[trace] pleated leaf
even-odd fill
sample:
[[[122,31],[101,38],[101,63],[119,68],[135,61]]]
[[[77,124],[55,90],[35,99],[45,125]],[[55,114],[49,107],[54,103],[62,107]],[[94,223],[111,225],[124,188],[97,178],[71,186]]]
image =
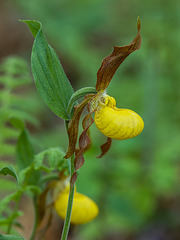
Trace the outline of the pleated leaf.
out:
[[[53,48],[48,44],[42,31],[42,26],[40,22],[28,20],[22,22],[24,22],[27,24],[35,38],[32,51],[31,62],[32,71],[36,86],[39,93],[45,102],[52,111],[61,118],[65,119],[69,119],[69,114],[68,116],[67,109],[68,103],[74,91],[68,79],[65,74],[57,55]]]

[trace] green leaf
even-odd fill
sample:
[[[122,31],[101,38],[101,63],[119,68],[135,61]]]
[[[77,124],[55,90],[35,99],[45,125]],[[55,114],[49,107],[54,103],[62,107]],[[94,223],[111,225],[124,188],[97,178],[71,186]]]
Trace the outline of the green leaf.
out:
[[[0,240],[25,240],[25,238],[21,237],[22,236],[8,235],[4,235],[0,234]]]
[[[41,180],[39,181],[45,181],[52,177],[51,175],[50,177],[50,173],[52,173],[52,171],[64,171],[64,175],[65,174],[69,173],[69,168],[68,163],[66,159],[64,159],[64,155],[65,155],[64,151],[61,150],[63,149],[56,147],[58,148],[51,148],[41,152],[35,155],[34,162],[34,166],[35,170],[42,170],[48,173],[48,176],[41,176]],[[57,173],[56,176],[57,178]]]
[[[0,217],[0,224],[1,228],[2,226],[6,226],[10,224],[12,221],[11,215],[9,218],[5,217]],[[19,228],[23,230],[24,229],[23,225],[19,222],[14,220],[13,223],[14,226]],[[15,215],[16,218],[23,215],[23,212],[17,212],[17,214],[13,214],[13,219]]]
[[[22,120],[18,118],[14,117],[11,117],[10,119],[10,123],[16,128],[22,130],[24,128],[24,124]]]
[[[17,159],[17,163],[20,170],[23,170],[30,166],[33,162],[34,156],[34,151],[30,141],[28,131],[24,128],[23,128],[17,142],[16,151]],[[29,175],[28,183],[33,184],[37,184],[38,180],[40,176],[39,177],[39,172],[35,171],[34,170],[31,174],[27,174]]]
[[[41,188],[37,186],[33,185],[28,185],[27,187],[26,185],[25,191],[29,191],[35,195],[37,196],[38,195],[41,193]]]
[[[63,151],[59,148],[50,148],[35,155],[34,161],[34,165],[35,169],[38,169],[42,167],[43,165],[48,166],[49,166],[50,169],[53,170],[57,169],[59,164],[63,161],[67,162],[67,160],[62,157],[65,155],[64,151]]]
[[[19,169],[21,170],[25,168],[30,165],[33,161],[34,153],[32,146],[30,142],[27,130],[24,127],[18,139],[17,146],[16,151],[17,149],[17,161]]]
[[[27,121],[31,123],[36,126],[39,126],[39,123],[37,119],[30,114],[26,112],[25,112],[22,110],[15,109],[11,109],[10,112],[10,119],[12,118],[21,119],[25,121]],[[22,125],[17,125],[13,127],[22,128]],[[19,124],[21,124],[20,121]],[[18,124],[17,122],[16,124]],[[13,122],[14,124],[14,121]]]
[[[22,193],[22,191],[17,191],[17,192],[10,194],[5,197],[1,200],[0,209],[0,215],[3,211],[7,210],[7,205],[12,201],[18,201]]]
[[[7,193],[11,192],[17,188],[16,182],[12,181],[10,181],[6,178],[4,178],[0,179],[0,181],[1,191],[5,192],[9,192]]]
[[[31,31],[35,39],[32,51],[31,61],[32,71],[36,86],[39,93],[45,102],[52,111],[61,118],[66,119],[66,120],[70,118],[67,111],[68,104],[71,97],[74,91],[68,79],[65,74],[57,55],[53,48],[48,44],[46,40],[42,31],[42,26],[40,22],[28,20],[22,21],[27,24]]]
[[[14,226],[15,224],[17,228],[17,226],[20,227],[20,224],[16,221],[14,220],[17,218],[25,214],[21,211],[16,211],[14,212],[8,217],[2,218],[1,216],[0,221],[0,226],[4,226],[2,225],[6,226],[12,223],[12,221]]]
[[[0,175],[5,175],[5,176],[9,174],[10,175],[14,177],[17,181],[19,184],[19,180],[15,170],[13,167],[14,166],[5,166],[7,167],[0,168]]]
[[[33,169],[33,164],[31,164],[31,165],[25,168],[20,171],[19,176],[20,183],[24,183],[22,182],[25,181],[26,177],[31,175],[34,168]]]

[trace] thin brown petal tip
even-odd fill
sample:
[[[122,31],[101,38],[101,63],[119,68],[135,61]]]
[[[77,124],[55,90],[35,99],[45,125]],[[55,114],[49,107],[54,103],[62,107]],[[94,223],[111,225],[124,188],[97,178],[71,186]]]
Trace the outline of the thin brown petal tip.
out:
[[[112,139],[108,137],[106,143],[105,142],[102,146],[101,144],[101,154],[96,158],[101,158],[103,156],[108,152],[110,148],[112,143]]]
[[[138,15],[137,22],[137,27],[139,33],[141,29],[141,22],[139,17]]]

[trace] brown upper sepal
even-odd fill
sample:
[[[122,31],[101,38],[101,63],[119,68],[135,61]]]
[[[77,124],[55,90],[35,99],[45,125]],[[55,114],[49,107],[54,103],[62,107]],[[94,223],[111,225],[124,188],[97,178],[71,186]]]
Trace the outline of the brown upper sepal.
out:
[[[115,46],[113,52],[105,58],[103,60],[101,66],[98,71],[97,74],[97,78],[96,89],[97,91],[104,90],[107,88],[113,76],[120,65],[126,58],[130,54],[136,50],[140,49],[142,40],[140,35],[141,23],[139,17],[137,21],[137,26],[138,32],[136,36],[132,42],[128,45],[123,46],[119,47]]]

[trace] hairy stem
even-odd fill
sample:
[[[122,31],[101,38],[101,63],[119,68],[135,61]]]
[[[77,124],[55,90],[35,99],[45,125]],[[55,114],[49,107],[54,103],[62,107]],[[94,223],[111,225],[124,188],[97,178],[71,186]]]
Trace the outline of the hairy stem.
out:
[[[62,233],[61,240],[66,240],[68,235],[70,224],[71,215],[73,202],[74,192],[74,186],[71,188],[69,188],[69,193],[68,204],[67,208],[66,217],[64,223],[63,231]],[[73,175],[74,171],[74,154],[71,158],[71,176]]]

